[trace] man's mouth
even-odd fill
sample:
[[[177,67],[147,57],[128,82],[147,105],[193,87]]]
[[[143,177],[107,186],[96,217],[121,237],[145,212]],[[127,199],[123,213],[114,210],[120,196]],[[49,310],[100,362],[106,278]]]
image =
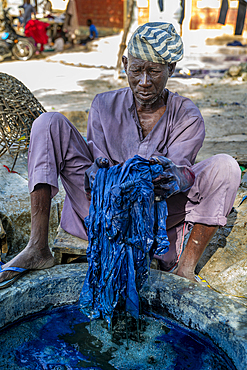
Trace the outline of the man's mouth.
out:
[[[144,100],[149,100],[149,99],[154,97],[153,93],[147,92],[138,92],[139,97]]]

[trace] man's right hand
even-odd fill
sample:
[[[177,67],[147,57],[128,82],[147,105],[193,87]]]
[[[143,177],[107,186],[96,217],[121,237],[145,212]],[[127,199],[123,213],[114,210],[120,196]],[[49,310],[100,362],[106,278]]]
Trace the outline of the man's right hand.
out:
[[[94,180],[97,172],[99,168],[108,168],[109,166],[109,162],[107,158],[98,157],[94,162],[85,172],[84,183],[84,189],[88,200],[90,201],[91,199],[91,191],[93,187]]]

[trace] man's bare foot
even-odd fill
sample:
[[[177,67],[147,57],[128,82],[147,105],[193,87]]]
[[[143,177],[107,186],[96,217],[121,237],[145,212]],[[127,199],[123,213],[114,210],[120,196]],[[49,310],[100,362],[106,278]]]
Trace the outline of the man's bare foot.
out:
[[[29,242],[25,249],[16,256],[2,267],[2,270],[6,269],[8,267],[18,267],[23,268],[29,270],[45,269],[54,266],[54,259],[48,246],[39,248],[35,247]],[[0,274],[0,282],[11,279],[20,272],[12,271],[6,271],[5,273],[3,270]]]
[[[195,274],[192,272],[188,272],[188,271],[186,272],[182,270],[178,267],[172,272],[175,274],[179,276],[187,279],[194,282],[198,282],[197,281],[195,277]]]

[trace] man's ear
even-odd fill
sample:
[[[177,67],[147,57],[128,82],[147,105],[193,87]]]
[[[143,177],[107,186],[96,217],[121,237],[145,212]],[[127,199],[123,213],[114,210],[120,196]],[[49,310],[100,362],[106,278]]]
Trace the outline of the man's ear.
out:
[[[124,57],[123,55],[122,60],[124,67],[124,69],[127,75],[128,60],[128,59],[125,55]]]
[[[176,62],[172,63],[170,63],[168,64],[169,76],[170,78],[172,76],[175,70],[176,64]]]

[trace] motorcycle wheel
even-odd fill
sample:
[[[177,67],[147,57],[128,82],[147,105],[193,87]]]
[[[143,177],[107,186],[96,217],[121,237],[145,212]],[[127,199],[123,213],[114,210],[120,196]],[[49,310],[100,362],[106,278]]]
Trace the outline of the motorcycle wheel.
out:
[[[25,61],[30,59],[33,56],[34,52],[34,45],[29,41],[25,39],[19,39],[17,44],[14,45],[12,49],[12,52],[15,58],[19,60]]]

